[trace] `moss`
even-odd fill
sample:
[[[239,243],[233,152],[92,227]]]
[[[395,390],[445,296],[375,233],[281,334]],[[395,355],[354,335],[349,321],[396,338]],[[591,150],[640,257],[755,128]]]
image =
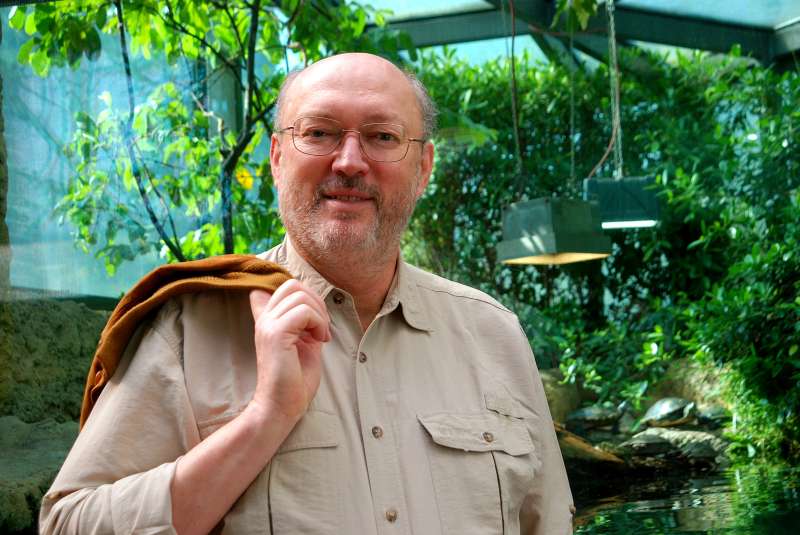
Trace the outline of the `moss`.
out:
[[[2,416],[0,420],[0,533],[34,533],[41,499],[49,487],[72,444],[77,434],[77,423],[73,422],[58,423],[51,419],[33,424],[24,422],[15,416]]]
[[[27,423],[51,418],[61,422],[78,419],[85,378],[101,331],[107,317],[105,313],[92,310],[81,304],[68,301],[33,300],[3,303],[5,319],[2,327],[7,343],[0,345],[0,410],[0,415],[14,414]]]

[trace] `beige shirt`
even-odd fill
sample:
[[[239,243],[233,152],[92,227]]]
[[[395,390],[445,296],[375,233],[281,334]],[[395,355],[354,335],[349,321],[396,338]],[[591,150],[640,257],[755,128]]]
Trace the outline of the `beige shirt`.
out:
[[[281,264],[323,297],[331,315],[333,339],[323,347],[323,373],[320,387],[307,412],[273,458],[217,527],[222,534],[525,534],[558,535],[571,533],[571,493],[540,380],[527,339],[514,315],[487,295],[400,262],[393,285],[379,314],[363,333],[351,295],[330,285],[285,242],[262,256]],[[152,321],[138,331],[42,504],[40,528],[43,533],[175,533],[171,523],[170,484],[178,458],[235,416],[247,405],[256,384],[253,324],[246,293],[212,292],[181,296],[166,304]],[[196,489],[213,495],[215,489]]]

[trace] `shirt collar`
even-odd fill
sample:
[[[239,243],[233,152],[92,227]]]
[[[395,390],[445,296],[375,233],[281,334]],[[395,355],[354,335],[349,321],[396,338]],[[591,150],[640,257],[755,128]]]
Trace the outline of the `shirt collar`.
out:
[[[419,289],[416,278],[419,276],[416,269],[405,262],[400,258],[396,272],[385,302],[379,314],[388,314],[399,306],[402,316],[408,325],[418,330],[433,331],[428,311],[420,304]],[[336,288],[327,280],[297,252],[287,235],[282,243],[276,247],[275,254],[276,262],[286,267],[292,275],[314,290],[324,299]]]

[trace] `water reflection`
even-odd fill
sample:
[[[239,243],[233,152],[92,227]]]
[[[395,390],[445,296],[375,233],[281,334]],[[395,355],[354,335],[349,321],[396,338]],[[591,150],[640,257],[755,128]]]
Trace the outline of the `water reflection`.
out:
[[[800,468],[755,465],[728,470],[724,472],[693,477],[672,477],[646,483],[632,484],[620,495],[593,500],[586,496],[578,498],[579,508],[575,534],[671,534],[675,533],[787,534],[800,533]]]

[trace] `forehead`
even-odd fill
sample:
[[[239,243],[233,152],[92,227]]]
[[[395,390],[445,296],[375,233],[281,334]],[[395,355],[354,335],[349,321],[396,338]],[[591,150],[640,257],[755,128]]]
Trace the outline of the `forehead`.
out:
[[[296,78],[288,89],[285,109],[285,119],[289,121],[305,115],[328,116],[347,123],[382,122],[399,123],[413,128],[421,126],[421,118],[415,93],[409,81],[402,72],[389,62],[373,56],[362,57],[330,58],[310,67]]]

